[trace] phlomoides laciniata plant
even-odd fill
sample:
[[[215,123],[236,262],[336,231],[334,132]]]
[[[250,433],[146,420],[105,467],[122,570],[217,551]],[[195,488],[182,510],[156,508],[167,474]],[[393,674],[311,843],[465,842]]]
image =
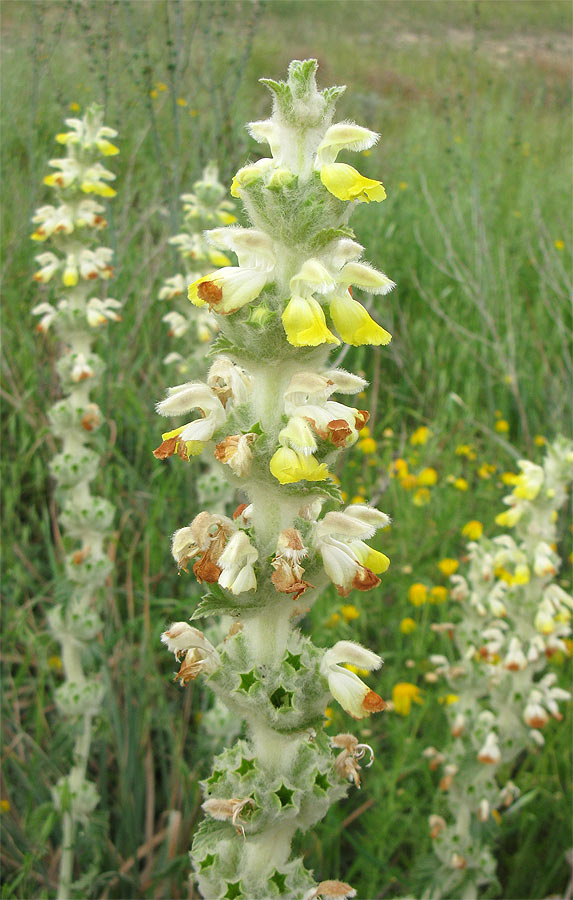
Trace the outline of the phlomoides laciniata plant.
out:
[[[207,370],[209,345],[218,330],[217,317],[208,309],[199,309],[188,302],[187,286],[202,275],[212,272],[214,267],[231,266],[231,258],[208,242],[206,231],[219,225],[231,225],[237,221],[233,213],[235,203],[227,198],[225,188],[219,181],[217,167],[209,164],[204,170],[201,178],[193,184],[193,192],[181,195],[183,211],[183,231],[168,240],[176,248],[180,259],[180,271],[165,280],[159,294],[160,301],[169,303],[172,307],[162,318],[168,326],[170,337],[176,339],[182,351],[171,351],[163,361],[168,365],[175,365],[180,378],[202,378]],[[234,493],[214,460],[203,460],[195,481],[198,500],[201,506],[208,506],[212,511],[225,512],[227,504],[231,503]]]
[[[468,544],[469,567],[465,575],[451,575],[453,599],[460,605],[454,621],[433,626],[444,635],[448,650],[431,658],[437,676],[449,686],[447,710],[452,740],[445,748],[428,747],[424,752],[432,769],[441,771],[439,811],[430,816],[429,824],[438,864],[427,898],[458,897],[471,900],[495,878],[495,860],[491,850],[497,821],[520,794],[511,777],[511,765],[525,750],[544,748],[543,730],[551,720],[562,720],[558,702],[570,699],[570,694],[558,686],[556,672],[547,670],[549,659],[556,653],[567,653],[566,641],[570,634],[572,598],[555,580],[561,562],[556,550],[558,510],[564,505],[571,482],[573,444],[558,438],[548,449],[542,466],[523,459],[511,493],[504,501],[508,508],[497,516],[496,523],[513,531]]]
[[[43,301],[32,310],[40,318],[36,329],[43,334],[53,325],[61,346],[61,355],[56,365],[63,397],[47,413],[52,433],[61,443],[61,451],[53,459],[49,468],[58,488],[59,519],[64,535],[67,602],[55,606],[48,614],[49,627],[60,645],[65,680],[56,692],[56,707],[69,724],[74,736],[73,763],[69,773],[59,780],[53,791],[55,803],[64,818],[58,897],[69,898],[72,879],[74,838],[77,823],[86,821],[99,801],[95,787],[86,777],[93,722],[101,706],[103,690],[96,671],[85,672],[84,663],[90,656],[90,647],[103,626],[99,611],[102,587],[112,568],[106,550],[115,510],[110,501],[92,494],[89,486],[98,473],[101,455],[93,445],[93,435],[102,423],[102,413],[92,396],[102,380],[105,363],[92,349],[102,325],[119,320],[119,301],[105,296],[99,285],[112,277],[112,250],[99,245],[98,233],[106,227],[105,208],[96,198],[112,198],[116,192],[108,183],[116,178],[101,162],[101,157],[112,156],[120,151],[109,141],[117,132],[103,125],[101,108],[92,105],[81,119],[66,119],[69,131],[56,135],[56,140],[67,148],[67,156],[48,162],[55,172],[45,177],[43,182],[55,191],[54,203],[40,207],[33,218],[35,230],[31,237],[37,242],[49,242],[50,249],[35,257],[40,267],[34,278],[42,284],[56,285],[52,302]]]
[[[173,535],[172,552],[179,567],[210,587],[190,619],[222,614],[234,619],[225,640],[217,647],[187,621],[172,624],[161,638],[181,664],[176,677],[183,685],[200,675],[237,718],[245,721],[246,735],[215,758],[211,775],[204,783],[206,817],[196,833],[191,854],[199,889],[205,898],[352,897],[354,890],[338,880],[316,883],[299,858],[291,858],[292,838],[323,818],[331,804],[360,782],[360,761],[370,762],[373,752],[349,732],[329,739],[323,729],[323,710],[332,695],[355,720],[384,709],[384,700],[344,664],[372,671],[382,666],[381,656],[351,641],[340,641],[329,649],[317,647],[297,626],[326,585],[333,582],[341,596],[376,588],[390,560],[365,542],[389,522],[387,515],[364,503],[340,511],[340,495],[328,468],[340,452],[354,444],[369,415],[334,398],[363,391],[364,379],[328,364],[329,350],[343,341],[353,345],[386,345],[391,337],[352,295],[352,286],[385,295],[394,283],[361,259],[363,252],[347,223],[355,203],[384,200],[384,186],[336,159],[340,151],[371,148],[379,136],[353,122],[332,123],[336,101],[344,89],[339,86],[318,92],[315,80],[316,60],[290,63],[287,82],[263,81],[273,94],[273,116],[249,125],[251,136],[270,147],[270,156],[239,169],[230,193],[242,203],[252,226],[217,228],[207,233],[211,245],[222,252],[235,251],[240,263],[197,278],[188,289],[192,304],[215,313],[219,327],[206,382],[189,382],[170,388],[157,410],[164,416],[181,416],[198,409],[200,415],[166,433],[158,451],[163,458],[176,454],[184,460],[201,453],[214,457],[244,499],[231,518],[205,510]]]

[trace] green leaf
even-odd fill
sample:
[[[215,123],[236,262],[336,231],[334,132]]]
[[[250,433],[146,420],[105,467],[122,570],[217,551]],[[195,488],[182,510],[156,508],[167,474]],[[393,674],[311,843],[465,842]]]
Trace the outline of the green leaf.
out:
[[[311,240],[310,245],[310,249],[317,251],[322,249],[335,240],[341,238],[349,238],[354,240],[356,236],[352,228],[343,226],[339,228],[330,228],[322,229],[315,234]]]

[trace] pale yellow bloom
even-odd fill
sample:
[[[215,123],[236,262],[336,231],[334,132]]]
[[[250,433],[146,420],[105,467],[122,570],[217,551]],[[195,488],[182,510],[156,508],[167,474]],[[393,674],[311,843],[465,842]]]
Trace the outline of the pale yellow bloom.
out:
[[[411,617],[407,617],[402,619],[399,627],[402,634],[409,634],[416,630],[417,626],[415,621]]]
[[[431,494],[428,488],[424,487],[420,487],[415,493],[413,497],[413,501],[414,505],[420,507],[425,505],[430,502]]]
[[[471,520],[465,524],[461,531],[462,535],[469,538],[471,541],[475,541],[479,539],[483,532],[483,525],[480,521],[476,520]]]
[[[301,454],[287,447],[280,447],[271,458],[270,465],[270,470],[274,477],[282,484],[295,483],[302,480],[315,481],[322,481],[329,477],[329,472],[326,464],[318,462],[314,456]]]
[[[282,320],[288,342],[295,347],[318,346],[324,343],[338,344],[340,342],[328,328],[323,310],[319,302],[312,297],[304,298],[295,295],[291,298],[282,314]]]
[[[392,694],[392,699],[395,711],[403,716],[409,715],[411,710],[412,702],[420,704],[423,702],[421,696],[419,687],[411,683],[398,683],[393,687]]]
[[[426,426],[420,426],[414,431],[410,437],[410,444],[414,446],[418,445],[422,445],[426,444],[428,440],[432,433],[430,429]]]
[[[452,558],[444,558],[437,564],[439,568],[443,575],[447,577],[453,574],[458,570],[459,564],[457,560]]]
[[[320,173],[320,179],[327,190],[340,200],[347,201],[369,202],[373,201],[380,202],[386,198],[386,192],[381,182],[365,177],[351,166],[343,163],[332,163],[322,166]]]
[[[421,606],[427,602],[428,592],[426,585],[422,583],[413,583],[408,590],[408,600],[415,606]]]

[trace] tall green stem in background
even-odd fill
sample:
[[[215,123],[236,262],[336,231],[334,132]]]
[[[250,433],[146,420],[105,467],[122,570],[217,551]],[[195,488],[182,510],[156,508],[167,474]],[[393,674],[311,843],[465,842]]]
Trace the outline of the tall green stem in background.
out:
[[[312,827],[347,790],[349,780],[359,785],[359,761],[372,751],[348,733],[329,740],[322,728],[324,708],[332,694],[356,720],[384,708],[384,701],[357,676],[356,669],[377,670],[383,661],[377,654],[347,640],[327,650],[314,646],[297,625],[324,587],[332,581],[341,596],[376,587],[390,560],[364,542],[389,523],[387,516],[364,503],[338,512],[340,495],[328,467],[337,454],[354,444],[369,414],[331,398],[336,394],[355,394],[365,389],[363,378],[328,366],[329,345],[384,345],[391,339],[352,295],[352,286],[379,293],[389,292],[394,283],[360,259],[363,251],[347,224],[354,203],[384,200],[383,185],[336,161],[339,151],[367,149],[379,136],[349,121],[332,125],[335,102],[344,88],[316,89],[316,60],[290,63],[287,82],[264,81],[275,97],[272,118],[249,125],[251,136],[270,147],[271,155],[238,171],[231,194],[242,201],[253,228],[218,228],[207,233],[214,248],[236,252],[239,263],[197,279],[189,288],[189,300],[216,313],[220,326],[206,383],[190,382],[171,388],[157,410],[167,416],[180,416],[196,408],[202,416],[165,433],[156,454],[164,458],[176,454],[185,460],[204,451],[212,453],[244,499],[231,518],[204,510],[173,536],[172,555],[185,572],[192,560],[195,577],[211,586],[190,618],[223,613],[235,618],[225,641],[215,648],[200,631],[184,622],[173,623],[161,638],[182,664],[177,676],[183,686],[202,672],[213,691],[245,725],[247,736],[219,755],[204,786],[206,818],[194,838],[192,858],[200,891],[205,898],[352,897],[355,891],[341,881],[315,882],[299,858],[290,858],[293,836]]]
[[[105,207],[90,195],[109,198],[117,192],[107,183],[116,177],[102,165],[99,157],[116,155],[119,151],[108,139],[117,136],[114,130],[103,126],[101,107],[91,106],[82,119],[66,119],[70,131],[57,135],[57,141],[67,147],[67,156],[49,163],[56,171],[43,180],[56,191],[56,205],[40,206],[33,219],[36,229],[31,238],[39,242],[50,241],[51,250],[35,257],[40,267],[34,278],[41,283],[51,282],[56,275],[61,281],[61,292],[54,303],[42,302],[32,312],[41,317],[36,330],[44,334],[53,323],[63,350],[57,366],[63,397],[48,412],[52,432],[62,443],[62,450],[51,462],[51,472],[56,484],[66,552],[65,563],[68,599],[51,610],[47,617],[53,634],[60,644],[65,681],[56,692],[57,709],[68,721],[74,737],[73,764],[68,775],[62,776],[54,789],[54,800],[64,819],[58,898],[70,898],[72,889],[75,832],[77,823],[86,821],[98,803],[97,791],[87,776],[93,721],[100,708],[103,694],[102,685],[95,672],[87,674],[83,665],[103,625],[97,608],[101,605],[101,589],[113,566],[106,553],[115,509],[109,501],[90,493],[90,483],[97,476],[101,455],[91,446],[93,433],[102,425],[102,412],[90,396],[103,377],[105,362],[91,350],[99,327],[118,319],[119,301],[104,296],[96,287],[98,279],[110,279],[112,250],[97,245],[97,233],[107,225],[103,215]]]

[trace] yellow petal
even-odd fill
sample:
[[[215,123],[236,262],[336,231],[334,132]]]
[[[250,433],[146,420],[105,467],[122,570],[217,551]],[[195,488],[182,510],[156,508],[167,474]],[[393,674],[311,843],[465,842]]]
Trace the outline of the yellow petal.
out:
[[[111,156],[119,154],[119,149],[115,145],[110,142],[106,140],[101,140],[97,142],[97,147],[102,155],[107,156]]]
[[[351,297],[349,292],[336,297],[330,302],[330,312],[334,325],[344,342],[355,346],[366,345],[387,345],[391,340],[391,335],[373,320],[363,306]]]
[[[386,192],[381,182],[364,176],[351,166],[343,163],[332,163],[322,167],[320,171],[320,179],[327,190],[340,200],[366,202],[374,201],[379,202],[386,198]]]
[[[270,470],[273,476],[282,484],[294,483],[302,480],[315,481],[325,480],[330,474],[326,465],[317,461],[314,456],[300,454],[287,447],[280,447],[270,460]]]
[[[339,344],[340,342],[327,327],[324,313],[319,303],[313,298],[304,298],[294,295],[281,315],[288,342],[296,347],[315,346],[325,343]]]

